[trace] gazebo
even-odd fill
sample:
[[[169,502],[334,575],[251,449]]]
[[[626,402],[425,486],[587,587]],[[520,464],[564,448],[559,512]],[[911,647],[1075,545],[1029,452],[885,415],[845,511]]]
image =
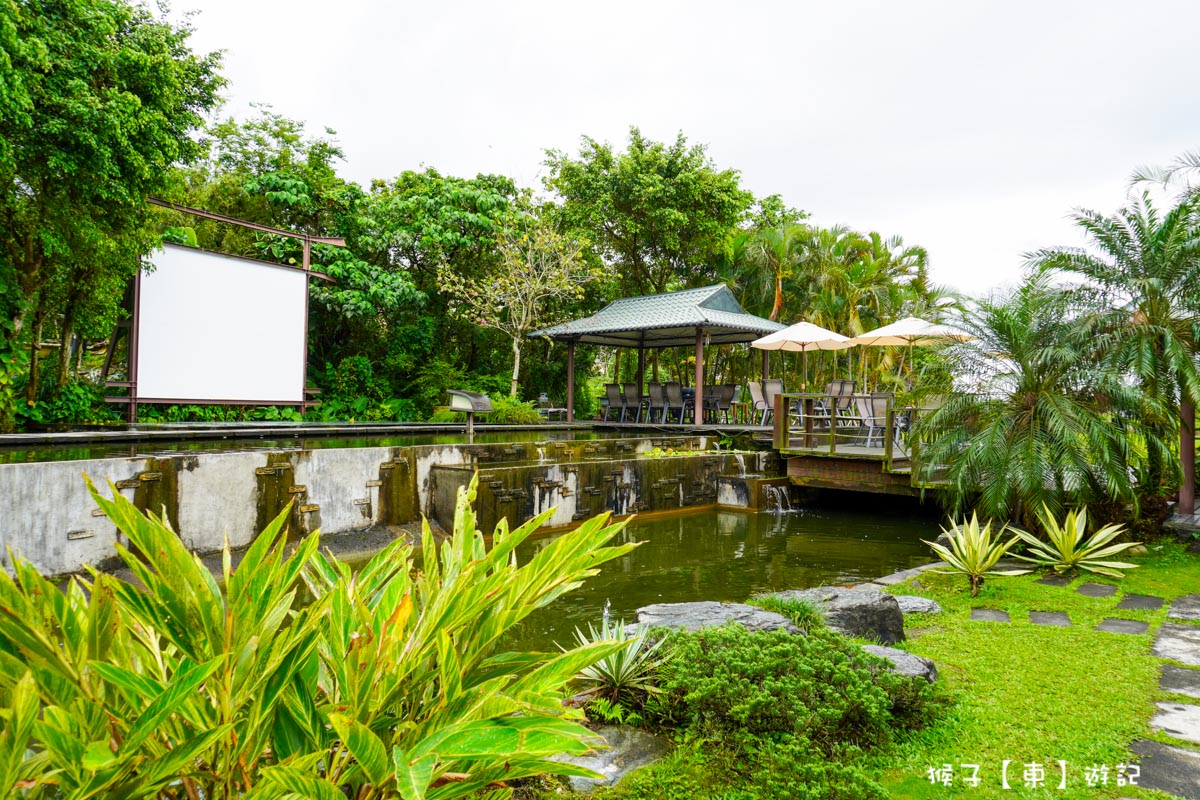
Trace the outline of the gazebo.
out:
[[[574,348],[577,343],[593,344],[638,349],[638,386],[644,384],[645,350],[695,345],[695,421],[703,420],[704,345],[709,344],[732,344],[747,343],[787,326],[746,313],[725,284],[713,286],[616,300],[592,316],[567,322],[529,334],[530,338],[546,338],[566,343],[568,348],[567,420],[574,421]]]

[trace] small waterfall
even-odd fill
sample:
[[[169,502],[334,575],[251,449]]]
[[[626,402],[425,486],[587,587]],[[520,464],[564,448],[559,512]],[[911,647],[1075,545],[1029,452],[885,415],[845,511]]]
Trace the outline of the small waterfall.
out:
[[[545,451],[544,447],[539,446],[538,448],[537,446],[538,460],[539,463],[545,463],[547,459],[546,458]]]
[[[765,506],[765,510],[777,515],[794,513],[790,500],[790,496],[789,487],[785,485],[780,486],[764,485],[762,489],[766,501]]]
[[[738,471],[738,476],[743,478],[747,476],[747,472],[744,454],[736,453],[734,457],[738,465],[739,473]]]

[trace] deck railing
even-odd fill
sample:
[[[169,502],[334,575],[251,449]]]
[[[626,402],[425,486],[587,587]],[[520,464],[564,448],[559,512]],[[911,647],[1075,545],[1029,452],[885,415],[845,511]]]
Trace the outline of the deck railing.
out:
[[[884,460],[886,469],[891,470],[896,462],[909,465],[915,457],[916,442],[908,435],[921,410],[913,407],[898,407],[893,394],[862,394],[840,395],[813,393],[784,393],[776,396],[773,414],[773,438],[775,448],[785,452]]]

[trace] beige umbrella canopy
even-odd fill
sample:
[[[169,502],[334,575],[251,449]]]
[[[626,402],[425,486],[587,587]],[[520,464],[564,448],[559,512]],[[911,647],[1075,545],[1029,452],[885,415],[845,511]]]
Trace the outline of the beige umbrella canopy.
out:
[[[787,328],[775,332],[751,342],[752,347],[764,350],[778,350],[792,352],[801,352],[804,382],[800,390],[805,391],[807,380],[807,352],[811,350],[839,350],[851,347],[855,344],[847,337],[837,333],[808,322],[799,322]]]
[[[850,344],[866,346],[909,346],[908,365],[911,374],[912,349],[914,345],[927,345],[954,342],[962,342],[975,338],[949,327],[910,316],[893,323],[862,334],[849,340]]]
[[[862,334],[849,340],[852,344],[871,346],[901,346],[924,345],[951,342],[962,342],[973,338],[947,326],[930,322],[914,317],[907,317],[896,322]]]

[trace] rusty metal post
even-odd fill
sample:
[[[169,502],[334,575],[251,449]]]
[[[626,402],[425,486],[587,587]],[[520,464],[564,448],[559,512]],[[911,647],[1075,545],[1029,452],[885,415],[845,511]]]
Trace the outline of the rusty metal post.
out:
[[[703,353],[703,329],[697,326],[695,344],[695,387],[694,410],[694,425],[703,425],[703,384],[704,376]]]
[[[1180,410],[1181,421],[1180,430],[1180,446],[1182,462],[1182,482],[1179,489],[1176,513],[1187,517],[1195,513],[1195,406],[1185,398],[1181,403]]]

